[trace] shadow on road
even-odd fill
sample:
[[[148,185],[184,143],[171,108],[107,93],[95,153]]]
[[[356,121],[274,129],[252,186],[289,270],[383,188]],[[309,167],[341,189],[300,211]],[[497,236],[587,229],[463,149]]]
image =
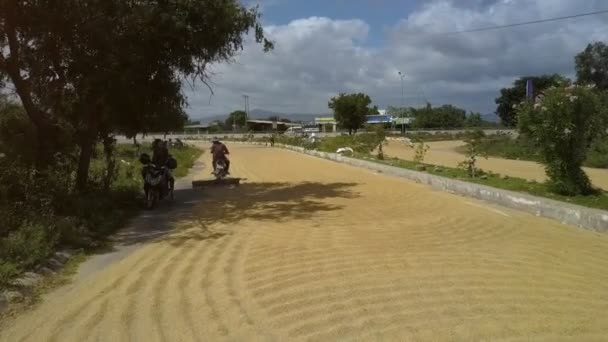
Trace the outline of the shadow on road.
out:
[[[327,203],[323,200],[333,198],[354,198],[358,196],[352,189],[357,183],[326,183],[309,182],[305,183],[248,183],[233,187],[215,187],[200,189],[189,189],[175,190],[175,202],[162,201],[155,210],[145,212],[131,222],[128,228],[115,235],[113,239],[116,245],[126,246],[161,239],[170,243],[181,244],[190,240],[219,239],[228,233],[211,231],[208,226],[219,223],[233,225],[244,219],[251,219],[261,221],[287,221],[295,219],[306,219],[315,213],[333,211],[342,209],[343,205]],[[170,231],[177,233],[167,235]]]

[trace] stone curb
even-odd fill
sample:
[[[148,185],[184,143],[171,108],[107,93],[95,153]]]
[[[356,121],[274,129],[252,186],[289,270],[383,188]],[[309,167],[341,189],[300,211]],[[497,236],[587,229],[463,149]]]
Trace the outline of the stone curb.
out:
[[[64,250],[62,251],[58,251],[43,264],[38,266],[34,271],[25,272],[18,278],[10,282],[9,288],[0,292],[0,315],[7,311],[10,307],[11,304],[22,302],[33,294],[35,288],[47,277],[54,275],[61,270],[77,251],[71,250]]]
[[[570,225],[589,230],[603,233],[608,232],[608,211],[584,207],[522,193],[505,190],[416,171],[377,163],[343,156],[338,154],[307,150],[301,147],[279,144],[274,144],[277,147],[353,166],[360,167],[390,175],[409,179],[419,183],[429,185],[436,189],[464,196],[478,199],[505,207],[522,211],[541,217],[552,219],[564,224]],[[258,145],[266,145],[265,143],[249,142],[230,142],[239,144]]]

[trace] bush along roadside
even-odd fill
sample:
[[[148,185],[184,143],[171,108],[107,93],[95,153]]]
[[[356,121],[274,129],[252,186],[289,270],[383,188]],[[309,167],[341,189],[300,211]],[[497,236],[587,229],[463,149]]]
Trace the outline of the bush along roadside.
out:
[[[25,165],[0,159],[0,164],[6,164],[0,170],[0,191],[3,195],[0,203],[0,292],[6,292],[11,299],[19,298],[16,292],[23,291],[25,285],[36,285],[41,275],[56,272],[76,251],[93,252],[107,244],[107,237],[125,225],[141,208],[142,187],[143,183],[140,172],[141,166],[138,160],[139,153],[150,151],[150,145],[117,145],[113,153],[116,165],[109,188],[105,188],[104,179],[108,172],[104,154],[99,148],[91,167],[91,184],[87,193],[78,193],[73,190],[73,166],[67,161],[63,168],[57,167],[43,174],[33,172]],[[174,148],[169,152],[178,160],[178,168],[173,172],[176,177],[185,176],[203,151],[197,148],[187,146],[182,148]],[[0,295],[0,309],[4,299]]]

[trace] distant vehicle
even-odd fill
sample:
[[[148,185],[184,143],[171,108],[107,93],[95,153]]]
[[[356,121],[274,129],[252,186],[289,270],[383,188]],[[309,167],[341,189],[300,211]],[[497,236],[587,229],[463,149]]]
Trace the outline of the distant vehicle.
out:
[[[291,126],[293,127],[289,127],[285,132],[286,135],[302,135],[304,132],[303,127],[299,126]]]

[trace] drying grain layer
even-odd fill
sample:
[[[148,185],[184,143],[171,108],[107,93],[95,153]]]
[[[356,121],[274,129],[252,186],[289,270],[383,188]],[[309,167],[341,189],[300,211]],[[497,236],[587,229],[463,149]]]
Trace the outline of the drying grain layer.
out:
[[[370,340],[403,341],[539,340],[608,341],[608,237],[517,212],[437,191],[407,181],[287,151],[267,148],[231,146],[233,175],[248,178],[240,187],[207,189],[199,193],[201,201],[192,211],[175,216],[176,231],[147,244],[68,290],[49,295],[38,307],[1,327],[0,341],[315,341]]]
[[[546,176],[544,168],[541,164],[530,161],[514,160],[492,157],[486,159],[482,157],[477,157],[477,163],[478,167],[486,171],[490,171],[504,175],[542,182],[546,180]],[[455,150],[466,143],[462,141],[439,141],[426,143],[431,147],[425,157],[424,163],[449,167],[457,167],[460,162],[464,161],[465,156]],[[399,141],[390,141],[388,145],[383,148],[384,153],[388,156],[406,160],[413,160],[415,153],[414,149]],[[608,169],[587,168],[583,168],[595,186],[608,190]]]

